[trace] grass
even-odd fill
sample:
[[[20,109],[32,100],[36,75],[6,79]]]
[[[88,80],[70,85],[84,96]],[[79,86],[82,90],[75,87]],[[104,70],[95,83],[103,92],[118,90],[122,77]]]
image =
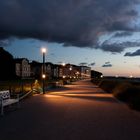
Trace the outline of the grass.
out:
[[[119,85],[114,89],[113,93],[116,98],[122,101],[127,103],[131,108],[138,110],[140,110],[140,86],[131,84],[132,83],[123,83]]]
[[[100,87],[104,90],[109,93],[112,93],[113,89],[120,83],[116,80],[101,80],[98,85],[100,86],[98,87]]]
[[[129,79],[123,79],[115,78],[113,79],[103,79],[99,81],[101,82],[98,82],[99,87],[100,87],[104,90],[109,93],[112,93],[114,96],[115,97],[120,100],[128,104],[129,106],[130,107],[137,110],[140,110],[140,82],[136,82],[135,80]]]

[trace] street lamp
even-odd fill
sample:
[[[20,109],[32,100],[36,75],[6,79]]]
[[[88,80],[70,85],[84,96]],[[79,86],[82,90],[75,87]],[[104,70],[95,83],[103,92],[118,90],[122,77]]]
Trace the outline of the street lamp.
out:
[[[42,78],[45,79],[46,77],[45,73],[44,75],[43,73]]]
[[[72,67],[71,65],[69,69],[70,71],[70,79],[71,79],[73,75],[72,74]]]
[[[43,86],[43,94],[45,94],[45,77],[46,79],[45,70],[45,60],[46,48],[42,48],[41,50],[43,55],[43,68],[42,72]]]
[[[67,65],[63,62],[62,65],[63,66]]]
[[[63,78],[65,74],[66,76],[65,67],[66,65],[63,61],[62,66],[62,73],[63,77],[62,75]]]

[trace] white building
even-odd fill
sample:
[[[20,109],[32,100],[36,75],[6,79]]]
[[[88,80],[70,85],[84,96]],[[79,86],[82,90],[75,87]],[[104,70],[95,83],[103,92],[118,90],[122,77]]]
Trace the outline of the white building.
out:
[[[29,78],[31,74],[31,70],[29,62],[29,60],[25,58],[17,58],[19,59],[15,59],[15,67],[16,75],[22,78]]]
[[[81,78],[91,78],[91,68],[86,66],[80,66],[81,68]]]

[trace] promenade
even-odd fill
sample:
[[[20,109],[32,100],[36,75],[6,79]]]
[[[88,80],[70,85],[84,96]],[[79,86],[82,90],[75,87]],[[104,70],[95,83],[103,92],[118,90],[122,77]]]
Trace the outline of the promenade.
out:
[[[24,100],[20,102],[20,108],[15,110],[11,108],[7,108],[4,116],[0,116],[0,140],[140,140],[140,112],[137,112],[128,108],[128,106],[121,102],[117,100],[110,94],[105,93],[104,91],[91,83],[87,80],[83,80],[74,83],[70,85],[66,85],[64,88],[52,91],[46,92],[46,94],[38,94]]]

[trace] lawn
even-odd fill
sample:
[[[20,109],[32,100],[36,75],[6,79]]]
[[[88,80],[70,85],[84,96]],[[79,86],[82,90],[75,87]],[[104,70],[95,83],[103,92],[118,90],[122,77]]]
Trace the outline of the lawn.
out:
[[[140,83],[139,79],[131,78],[132,79],[128,78],[123,78],[125,79],[119,78],[103,78],[101,79],[95,79],[95,83],[104,90],[109,93],[113,94],[114,96],[115,97],[120,100],[126,103],[132,108],[138,110],[140,110]],[[92,79],[93,84],[94,83],[94,79]]]

